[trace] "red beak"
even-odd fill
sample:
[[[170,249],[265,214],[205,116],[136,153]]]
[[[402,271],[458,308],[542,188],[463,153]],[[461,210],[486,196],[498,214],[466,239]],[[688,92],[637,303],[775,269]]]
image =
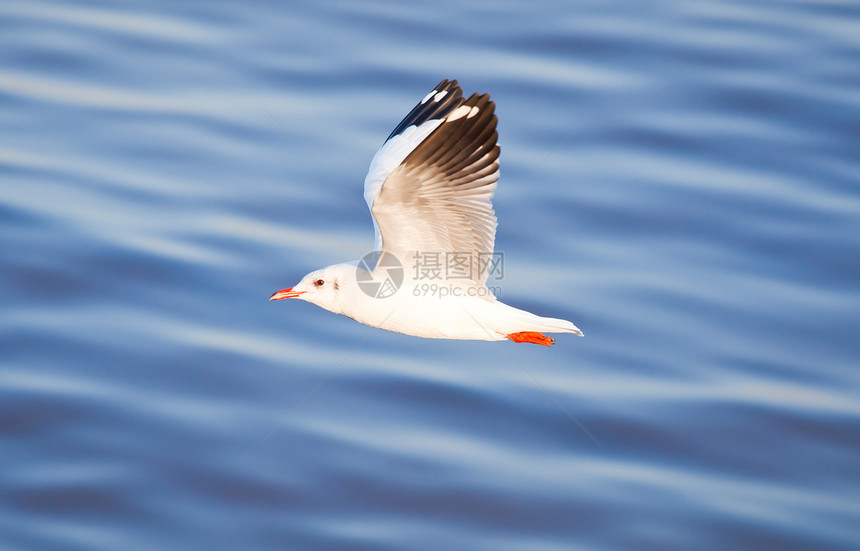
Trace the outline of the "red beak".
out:
[[[276,292],[270,297],[269,301],[275,300],[279,300],[287,298],[297,298],[306,291],[293,291],[293,288],[286,288]]]

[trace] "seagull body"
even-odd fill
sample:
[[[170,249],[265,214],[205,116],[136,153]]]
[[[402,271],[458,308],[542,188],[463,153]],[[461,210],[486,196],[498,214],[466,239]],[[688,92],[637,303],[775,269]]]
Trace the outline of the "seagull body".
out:
[[[496,220],[491,201],[499,175],[496,117],[488,93],[464,99],[457,81],[443,80],[405,117],[374,156],[366,179],[364,195],[374,220],[375,251],[360,261],[326,267],[306,275],[296,286],[275,292],[270,299],[298,298],[373,327],[426,338],[478,340],[505,340],[550,345],[555,341],[542,333],[569,333],[583,335],[570,321],[543,317],[503,304],[485,284],[492,270]]]

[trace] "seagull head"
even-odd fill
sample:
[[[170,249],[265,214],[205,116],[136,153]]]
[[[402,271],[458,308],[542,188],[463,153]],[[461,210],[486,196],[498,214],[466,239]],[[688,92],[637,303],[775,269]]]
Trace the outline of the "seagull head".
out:
[[[269,301],[290,298],[298,298],[317,305],[327,310],[338,313],[345,296],[347,286],[355,280],[355,264],[338,264],[311,272],[302,278],[300,282],[294,286],[277,291],[270,297]]]

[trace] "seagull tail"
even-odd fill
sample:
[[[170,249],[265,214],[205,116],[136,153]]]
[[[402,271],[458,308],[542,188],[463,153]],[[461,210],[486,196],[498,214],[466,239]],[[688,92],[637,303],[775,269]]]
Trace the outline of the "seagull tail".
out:
[[[530,320],[529,326],[535,330],[543,332],[560,333],[570,333],[579,336],[584,336],[583,332],[570,321],[560,319],[535,316],[535,319]]]

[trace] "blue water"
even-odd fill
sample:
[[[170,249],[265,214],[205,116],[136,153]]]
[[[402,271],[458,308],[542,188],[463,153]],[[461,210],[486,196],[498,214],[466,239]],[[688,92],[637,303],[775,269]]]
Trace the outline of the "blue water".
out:
[[[656,550],[858,549],[860,541],[860,6],[851,1],[525,2],[86,2],[4,2],[0,20],[0,550],[17,550]],[[553,348],[511,343],[424,340],[376,330],[297,301],[269,303],[267,297],[317,267],[360,257],[372,247],[372,229],[360,189],[371,156],[398,121],[442,78],[458,78],[467,93],[490,92],[497,103],[502,160],[496,247],[506,255],[501,299],[513,305],[575,322],[587,336],[561,335]]]

